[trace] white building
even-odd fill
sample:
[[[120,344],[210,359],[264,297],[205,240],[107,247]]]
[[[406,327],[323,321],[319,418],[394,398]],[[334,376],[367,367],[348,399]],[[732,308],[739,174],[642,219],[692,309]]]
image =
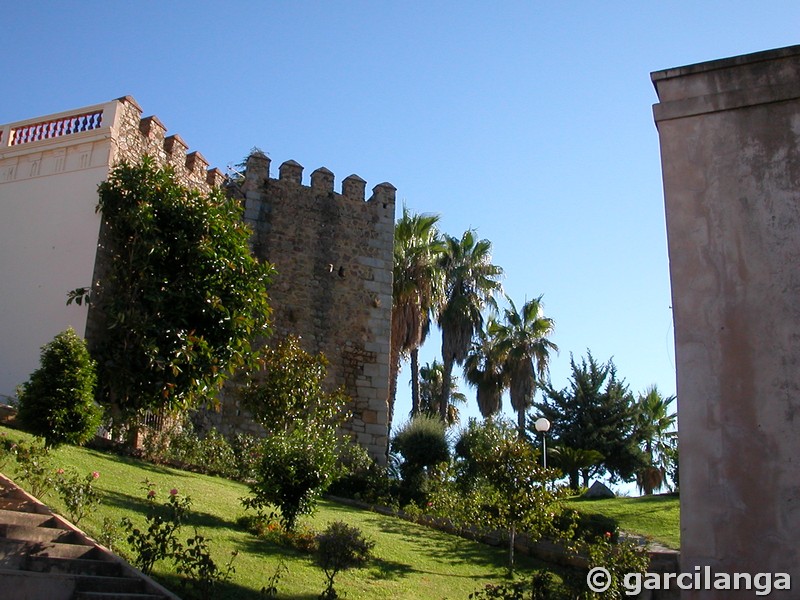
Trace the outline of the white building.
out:
[[[198,186],[215,185],[223,179],[217,169],[207,170],[208,164],[197,151],[186,155],[187,146],[178,135],[164,137],[165,128],[156,117],[141,118],[141,110],[133,98],[127,96],[110,102],[0,126],[0,310],[0,403],[16,395],[15,391],[39,365],[40,348],[70,325],[80,336],[85,334],[87,311],[86,306],[66,305],[67,293],[76,288],[91,285],[101,217],[95,212],[98,184],[106,179],[112,166],[122,159],[134,160],[144,153],[151,154],[160,161],[174,165],[180,177]]]

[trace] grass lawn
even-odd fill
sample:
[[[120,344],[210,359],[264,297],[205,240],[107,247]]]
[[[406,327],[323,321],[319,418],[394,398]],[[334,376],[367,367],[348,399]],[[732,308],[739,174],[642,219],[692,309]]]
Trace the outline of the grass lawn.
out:
[[[593,500],[575,499],[569,500],[566,504],[583,513],[596,513],[616,519],[621,529],[631,533],[642,535],[667,547],[675,549],[680,549],[680,522],[679,497],[667,494],[636,497],[623,497]]]
[[[139,526],[143,525],[147,505],[141,483],[147,478],[156,484],[158,498],[165,499],[172,487],[192,498],[194,514],[184,532],[188,538],[194,526],[211,541],[212,558],[220,565],[225,564],[233,550],[240,552],[234,563],[236,571],[230,583],[216,590],[215,599],[261,599],[260,592],[283,560],[288,569],[278,582],[279,598],[315,600],[325,587],[324,575],[309,556],[257,538],[236,525],[237,518],[246,513],[238,500],[249,492],[245,485],[220,478],[200,475],[91,450],[66,446],[52,452],[54,468],[74,467],[81,475],[96,470],[101,474],[95,485],[103,497],[100,509],[84,518],[78,526],[95,537],[101,532],[104,516],[118,523],[123,516],[129,516]],[[361,528],[367,537],[375,541],[374,560],[366,568],[342,573],[336,579],[336,589],[350,600],[387,598],[424,600],[463,599],[484,584],[503,580],[507,556],[504,550],[469,541],[398,519],[323,501],[315,515],[304,522],[321,531],[332,520],[341,520]],[[155,576],[173,590],[175,581],[166,563],[156,566]],[[64,515],[62,501],[51,491],[42,500]],[[521,573],[543,564],[518,555],[518,566]],[[0,427],[13,440],[31,440],[27,434]],[[13,459],[6,464],[4,471],[10,478],[17,476]]]

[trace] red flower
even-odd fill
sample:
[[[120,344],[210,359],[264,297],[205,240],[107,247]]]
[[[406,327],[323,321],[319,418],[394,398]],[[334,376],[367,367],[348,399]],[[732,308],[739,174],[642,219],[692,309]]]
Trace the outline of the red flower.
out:
[[[149,498],[154,498],[156,494],[155,490],[149,490],[147,496]]]
[[[95,471],[93,471],[92,474],[92,478],[95,479],[99,478],[100,476],[99,472]]]
[[[605,532],[605,534],[604,534],[607,539],[612,537],[612,536],[611,532]]]
[[[174,488],[170,490],[170,494],[171,496],[175,496],[178,494],[178,490],[175,488]]]

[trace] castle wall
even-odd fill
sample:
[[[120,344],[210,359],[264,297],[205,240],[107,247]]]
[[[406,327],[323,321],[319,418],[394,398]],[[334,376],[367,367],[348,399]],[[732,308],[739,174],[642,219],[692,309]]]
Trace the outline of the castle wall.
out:
[[[654,108],[660,139],[666,209],[675,332],[680,458],[682,572],[691,572],[695,566],[709,565],[714,572],[787,573],[800,582],[800,555],[795,534],[800,530],[799,441],[795,419],[800,413],[800,137],[800,46],[789,48],[658,72],[652,75],[660,101]],[[752,593],[683,591],[683,598],[725,598],[752,597]]]
[[[358,442],[365,446],[376,460],[384,463],[388,440],[389,345],[392,298],[392,273],[395,188],[387,183],[376,186],[371,197],[365,201],[365,181],[353,175],[342,181],[342,193],[334,192],[334,175],[324,167],[313,172],[308,186],[302,184],[302,167],[292,160],[282,163],[277,180],[269,177],[270,160],[265,156],[257,154],[249,158],[242,190],[245,197],[246,219],[254,229],[253,247],[256,255],[274,263],[278,272],[270,291],[275,336],[299,335],[306,351],[324,354],[329,361],[327,385],[342,386],[354,402],[351,408],[354,416],[347,426]],[[240,411],[233,400],[224,404],[220,418],[222,426],[237,430],[252,428],[246,415]]]

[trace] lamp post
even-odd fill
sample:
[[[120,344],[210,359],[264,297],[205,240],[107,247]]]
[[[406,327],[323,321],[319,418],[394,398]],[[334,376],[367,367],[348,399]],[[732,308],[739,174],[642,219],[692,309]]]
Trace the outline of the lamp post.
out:
[[[551,423],[546,418],[542,417],[535,421],[535,428],[537,432],[541,432],[542,436],[543,465],[545,469],[547,468],[546,459],[546,443],[545,436],[546,432],[550,429]]]

